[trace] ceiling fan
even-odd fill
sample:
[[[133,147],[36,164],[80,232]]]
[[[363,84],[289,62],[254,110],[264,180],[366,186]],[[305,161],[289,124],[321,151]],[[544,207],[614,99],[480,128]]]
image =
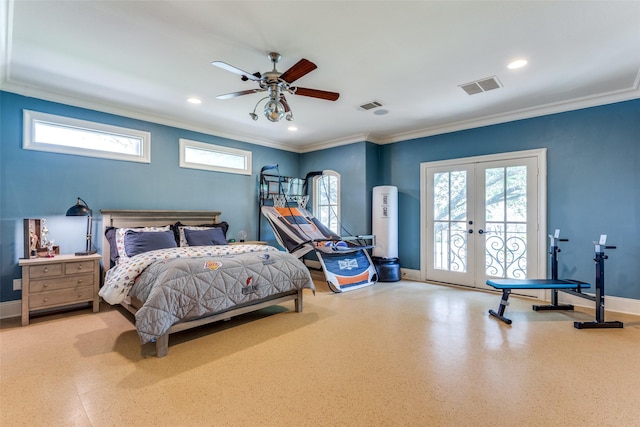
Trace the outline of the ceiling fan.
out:
[[[273,65],[273,69],[262,74],[258,72],[251,74],[231,65],[221,61],[212,61],[213,65],[241,76],[242,81],[252,80],[258,83],[257,88],[225,94],[217,96],[217,99],[228,99],[244,95],[262,92],[268,92],[267,96],[259,100],[250,116],[254,120],[259,119],[255,112],[259,104],[264,100],[268,100],[263,111],[269,121],[277,122],[285,117],[289,121],[293,120],[293,114],[285,97],[285,93],[311,97],[332,101],[336,101],[339,97],[339,93],[293,86],[292,83],[317,68],[315,64],[308,60],[303,58],[282,74],[275,67],[281,57],[279,53],[271,52],[267,55]]]

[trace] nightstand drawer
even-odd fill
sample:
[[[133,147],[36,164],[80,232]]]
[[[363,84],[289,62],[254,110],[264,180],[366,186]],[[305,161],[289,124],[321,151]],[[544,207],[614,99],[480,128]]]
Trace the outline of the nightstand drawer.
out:
[[[94,275],[90,273],[91,274],[75,275],[72,277],[58,277],[47,279],[43,279],[31,280],[29,284],[29,289],[30,293],[36,293],[61,289],[74,288],[85,286],[93,286],[94,282]]]
[[[94,262],[80,261],[78,262],[70,262],[64,264],[64,270],[66,275],[88,273],[93,273],[95,264]]]
[[[48,292],[43,292],[36,294],[29,295],[29,309],[34,309],[58,306],[59,305],[66,305],[80,302],[91,301],[94,297],[93,286],[84,286],[74,289],[66,289]]]
[[[54,264],[49,264],[33,266],[29,266],[29,276],[32,278],[38,278],[60,276],[63,274],[63,265],[60,263],[56,263]]]

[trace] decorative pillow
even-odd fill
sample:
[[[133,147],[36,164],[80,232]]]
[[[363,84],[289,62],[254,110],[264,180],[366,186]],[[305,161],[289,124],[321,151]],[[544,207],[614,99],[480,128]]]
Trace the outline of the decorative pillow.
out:
[[[175,236],[177,242],[180,247],[190,246],[186,239],[184,231],[185,229],[194,230],[205,230],[214,228],[218,228],[223,231],[223,235],[226,242],[226,234],[229,226],[228,223],[224,221],[216,224],[206,224],[190,226],[184,225],[178,221],[173,227]]]
[[[147,252],[159,249],[173,248],[177,247],[173,232],[171,230],[160,232],[139,231],[135,230],[129,230],[125,233],[124,240],[125,251],[128,257],[132,257],[141,253]]]
[[[119,262],[131,256],[127,254],[125,249],[124,238],[127,231],[157,232],[163,232],[170,231],[172,226],[170,225],[166,225],[168,226],[150,227],[124,228],[115,228],[115,247],[117,251],[118,255],[116,262]],[[111,246],[111,241],[109,241],[109,242]]]
[[[110,255],[111,265],[110,267],[114,266],[117,262],[119,257],[116,242],[116,228],[110,226],[105,229],[105,236],[108,242],[110,251]]]
[[[200,230],[194,230],[187,228],[183,230],[188,246],[203,246],[226,245],[228,244],[223,231],[220,227],[214,227]]]

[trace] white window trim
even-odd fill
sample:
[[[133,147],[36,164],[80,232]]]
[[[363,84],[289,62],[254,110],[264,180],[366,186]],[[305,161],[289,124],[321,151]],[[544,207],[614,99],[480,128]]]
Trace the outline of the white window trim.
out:
[[[313,208],[314,216],[318,211],[318,205],[320,201],[316,189],[319,178],[320,179],[324,176],[331,175],[337,177],[337,185],[338,189],[337,198],[337,202],[336,215],[338,227],[337,234],[340,234],[341,214],[341,177],[339,173],[335,171],[331,170],[324,170],[322,174],[314,177],[313,180]],[[330,225],[324,224],[328,229]]]
[[[248,151],[201,142],[180,138],[179,141],[180,155],[179,166],[183,168],[187,168],[238,174],[251,175],[252,171],[252,152]],[[245,161],[245,167],[244,169],[211,165],[200,163],[187,162],[185,159],[186,148],[192,148],[243,157]]]
[[[150,132],[143,131],[67,117],[27,110],[23,110],[23,149],[49,152],[107,159],[145,163],[150,163],[150,144],[151,136]],[[121,135],[140,139],[142,146],[142,153],[139,155],[131,155],[93,149],[87,149],[47,143],[40,143],[34,140],[35,128],[37,122],[44,122],[70,128],[75,128],[91,132]]]

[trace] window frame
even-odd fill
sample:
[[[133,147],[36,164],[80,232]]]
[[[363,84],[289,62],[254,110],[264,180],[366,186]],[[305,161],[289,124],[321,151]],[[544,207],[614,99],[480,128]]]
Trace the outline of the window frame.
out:
[[[341,213],[341,178],[338,172],[331,170],[324,170],[322,174],[314,177],[313,180],[313,208],[314,216],[330,230],[339,235],[340,235]],[[329,203],[323,204],[319,193],[318,187],[321,180],[326,177],[335,177],[337,190],[336,200],[336,204],[332,205]],[[322,222],[319,216],[321,206],[335,206],[336,226],[338,230],[333,230],[330,225]]]
[[[252,171],[252,151],[244,150],[228,147],[181,138],[179,140],[179,148],[180,154],[179,167],[186,168],[220,172],[247,175],[251,175]],[[245,166],[243,169],[230,167],[211,165],[203,163],[186,162],[186,148],[191,148],[199,150],[203,150],[216,152],[229,155],[233,155],[244,158]]]
[[[81,156],[144,163],[151,163],[150,147],[151,136],[150,132],[69,117],[29,110],[24,109],[23,114],[23,149]],[[50,124],[72,130],[74,129],[101,134],[117,135],[140,140],[141,148],[141,154],[128,154],[90,148],[73,147],[61,144],[35,141],[36,127],[38,123]]]

